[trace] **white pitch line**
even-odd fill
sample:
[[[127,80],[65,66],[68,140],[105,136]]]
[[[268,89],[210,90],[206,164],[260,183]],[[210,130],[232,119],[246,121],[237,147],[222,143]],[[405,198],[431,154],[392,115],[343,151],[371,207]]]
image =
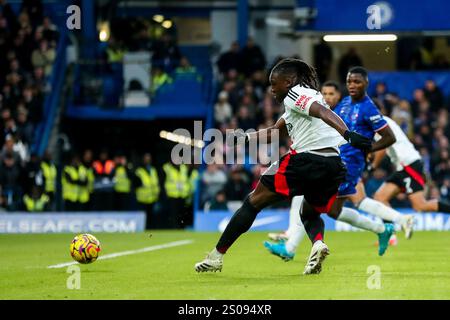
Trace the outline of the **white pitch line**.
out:
[[[125,251],[111,254],[104,255],[99,257],[97,260],[103,260],[110,259],[122,256],[135,254],[152,251],[168,248],[178,246],[190,244],[194,242],[194,240],[179,240],[181,241],[177,241],[164,244],[147,247],[141,249]],[[61,268],[76,264],[78,264],[78,262],[69,262],[67,263],[63,263],[49,266],[46,268]]]

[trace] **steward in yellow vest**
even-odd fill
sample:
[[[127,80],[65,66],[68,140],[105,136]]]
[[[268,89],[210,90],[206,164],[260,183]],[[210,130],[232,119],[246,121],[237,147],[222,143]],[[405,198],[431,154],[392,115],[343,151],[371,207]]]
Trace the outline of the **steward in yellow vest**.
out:
[[[42,191],[37,185],[33,186],[30,194],[26,193],[23,197],[23,208],[28,212],[38,212],[47,211],[49,208],[50,200],[49,196],[42,192]]]
[[[188,169],[185,164],[177,165],[171,163],[167,163],[163,165],[163,169],[165,177],[164,186],[167,197],[170,198],[187,199],[189,195],[190,191],[190,183],[188,175]]]
[[[51,162],[46,160],[42,160],[40,166],[43,175],[44,181],[44,192],[52,198],[53,198],[56,188],[56,181],[57,173],[56,166]]]
[[[159,198],[160,189],[159,185],[159,181],[156,169],[149,165],[139,167],[135,172],[137,179],[138,183],[136,186],[136,199],[138,203],[143,204],[152,204],[156,202]]]
[[[167,208],[166,212],[167,224],[165,227],[170,228],[181,228],[185,225],[186,215],[186,206],[190,193],[191,188],[188,173],[188,168],[185,164],[177,165],[169,162],[163,165],[164,187],[165,194],[167,198]]]
[[[152,84],[150,90],[152,95],[156,95],[154,94],[165,85],[170,84],[174,81],[172,79],[161,67],[155,66],[154,66],[152,74]]]
[[[143,155],[142,165],[137,168],[134,173],[135,173],[134,184],[136,196],[136,200],[140,209],[146,210],[146,229],[150,229],[151,225],[152,218],[154,207],[154,205],[159,199],[160,192],[159,179],[157,171],[151,164],[151,155],[147,153]]]
[[[78,176],[79,188],[78,201],[80,205],[80,210],[84,211],[89,209],[90,196],[92,192],[91,189],[93,185],[93,172],[92,168],[88,168],[83,164],[78,165]]]
[[[92,150],[88,149],[86,150],[85,150],[83,154],[82,165],[86,168],[87,172],[87,187],[90,194],[92,194],[94,189],[95,176],[94,172],[93,159],[93,154]]]
[[[112,175],[114,183],[114,201],[115,203],[114,210],[130,210],[130,198],[132,183],[132,174],[131,167],[127,163],[127,158],[123,155],[119,155],[115,157],[115,167],[112,172]]]
[[[80,208],[78,204],[79,194],[80,193],[79,188],[80,181],[79,178],[79,173],[78,169],[80,164],[80,158],[76,155],[72,157],[70,165],[66,165],[63,170],[62,181],[63,197],[66,211],[78,211]]]

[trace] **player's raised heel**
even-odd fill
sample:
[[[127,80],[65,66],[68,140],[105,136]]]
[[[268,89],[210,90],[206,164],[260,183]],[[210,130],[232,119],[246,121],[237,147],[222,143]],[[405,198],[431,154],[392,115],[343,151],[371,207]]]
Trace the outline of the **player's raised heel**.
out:
[[[330,252],[326,244],[320,241],[317,241],[313,246],[310,256],[306,265],[303,273],[304,275],[313,274],[318,274],[321,272],[322,268],[322,264],[325,259],[330,253]]]
[[[198,263],[195,264],[195,271],[198,272],[215,272],[219,271],[220,272],[222,271],[223,263],[223,259],[221,258],[216,258],[214,259],[208,254],[206,258],[202,261]]]

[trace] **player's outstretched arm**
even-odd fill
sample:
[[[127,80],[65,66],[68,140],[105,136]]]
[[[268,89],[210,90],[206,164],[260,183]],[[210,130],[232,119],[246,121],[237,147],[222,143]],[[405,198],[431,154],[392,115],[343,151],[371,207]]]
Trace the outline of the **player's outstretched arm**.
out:
[[[235,130],[233,133],[235,138],[237,138],[237,144],[242,144],[247,142],[250,140],[256,139],[264,141],[268,143],[272,143],[272,137],[278,136],[279,137],[283,137],[287,135],[287,130],[285,120],[281,117],[275,124],[275,125],[268,128],[253,132],[247,133],[243,132],[243,130]],[[234,143],[234,139],[230,139],[226,141],[229,141],[232,146]],[[274,131],[278,131],[277,136]]]
[[[260,130],[255,132],[249,133],[249,139],[258,139],[258,140],[262,139],[268,143],[272,142],[272,137],[276,136],[280,137],[284,137],[288,135],[285,120],[281,117],[275,124],[274,126],[268,127],[270,128]],[[274,131],[278,131],[278,135],[274,135]]]
[[[372,152],[388,148],[390,146],[396,142],[396,140],[395,136],[393,132],[389,126],[387,126],[377,132],[381,137],[381,139],[380,139],[374,143],[373,144],[371,149],[370,152]]]
[[[316,102],[313,102],[310,107],[309,112],[310,116],[322,119],[326,123],[335,129],[353,146],[362,150],[366,151],[370,151],[372,147],[372,141],[368,138],[357,133],[358,132],[350,131],[344,121],[335,113],[331,110]]]

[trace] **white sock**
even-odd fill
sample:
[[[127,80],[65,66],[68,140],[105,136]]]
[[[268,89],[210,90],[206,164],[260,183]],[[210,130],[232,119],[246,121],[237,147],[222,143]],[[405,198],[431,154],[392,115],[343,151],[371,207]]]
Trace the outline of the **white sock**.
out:
[[[341,212],[337,220],[345,222],[353,226],[366,230],[371,231],[378,234],[384,232],[385,229],[384,224],[380,223],[374,222],[368,218],[358,213],[358,211],[350,208],[344,207]]]
[[[290,210],[289,222],[289,226],[286,232],[287,237],[290,238],[292,234],[296,232],[298,224],[302,225],[300,217],[300,212],[304,196],[296,196],[292,198]]]
[[[374,200],[370,198],[366,197],[363,201],[360,202],[358,209],[359,209],[372,215],[379,217],[384,220],[390,221],[401,224],[403,222],[404,216],[395,210],[388,206],[387,206],[381,202]]]
[[[223,256],[223,254],[216,250],[218,249],[214,248],[210,253],[210,257],[213,259],[222,258]]]
[[[303,239],[306,233],[306,232],[302,223],[300,219],[299,218],[298,224],[295,224],[292,228],[292,230],[290,236],[285,244],[286,250],[290,253],[295,253],[297,249],[298,246]]]

